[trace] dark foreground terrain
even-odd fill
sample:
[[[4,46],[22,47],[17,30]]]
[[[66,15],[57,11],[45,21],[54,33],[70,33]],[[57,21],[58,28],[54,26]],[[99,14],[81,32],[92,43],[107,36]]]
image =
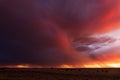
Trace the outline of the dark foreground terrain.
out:
[[[62,68],[64,69],[60,68],[62,69],[58,68],[60,69],[56,68],[42,68],[32,69],[34,68],[26,69],[15,69],[1,68],[0,71],[0,80],[120,80],[120,69],[106,69],[108,68],[104,69],[87,69],[89,68],[84,69],[80,68],[81,69],[68,69]]]

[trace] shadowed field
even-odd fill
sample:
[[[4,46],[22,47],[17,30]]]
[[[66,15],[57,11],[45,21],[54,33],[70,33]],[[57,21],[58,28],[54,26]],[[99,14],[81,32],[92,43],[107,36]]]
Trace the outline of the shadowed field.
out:
[[[120,75],[119,77],[120,71],[120,69],[106,69],[108,68],[104,69],[87,69],[89,68],[83,69],[68,69],[62,68],[64,69],[58,68],[60,69],[56,68],[42,68],[32,69],[34,68],[26,69],[14,69],[16,68],[12,69],[2,68],[0,70],[0,80],[120,80]]]

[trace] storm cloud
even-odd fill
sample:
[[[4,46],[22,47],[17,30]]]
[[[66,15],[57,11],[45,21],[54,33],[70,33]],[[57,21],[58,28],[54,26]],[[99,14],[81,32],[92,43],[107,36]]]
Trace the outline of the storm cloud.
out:
[[[86,37],[93,34],[104,32],[114,29],[119,28],[112,26],[118,24],[119,20],[119,5],[118,5],[120,2],[117,0],[0,0],[0,53],[0,65],[5,65],[24,64],[28,64],[46,66],[55,66],[65,64],[71,64],[80,63],[82,64],[86,62],[89,62],[91,59],[84,54],[80,52],[76,51],[76,49],[74,49],[72,45],[72,41],[73,41],[80,37]]]

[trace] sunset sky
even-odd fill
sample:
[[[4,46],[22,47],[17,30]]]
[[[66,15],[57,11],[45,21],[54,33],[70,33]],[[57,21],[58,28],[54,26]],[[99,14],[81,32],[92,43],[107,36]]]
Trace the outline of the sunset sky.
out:
[[[25,67],[34,66],[41,67],[63,67],[69,68],[69,67],[73,68],[90,67],[120,67],[120,11],[120,0],[0,0],[0,66],[13,66],[15,65],[19,67],[24,67],[23,65],[25,65]]]

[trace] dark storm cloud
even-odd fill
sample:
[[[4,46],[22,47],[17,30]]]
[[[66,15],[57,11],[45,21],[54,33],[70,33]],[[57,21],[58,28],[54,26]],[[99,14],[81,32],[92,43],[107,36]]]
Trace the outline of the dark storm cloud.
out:
[[[58,1],[54,0],[50,1],[46,0],[44,2],[40,2],[43,3],[42,6],[42,7],[38,5],[35,6],[39,9],[41,10],[39,11],[41,12],[37,11],[39,15],[40,13],[42,17],[43,18],[49,19],[49,21],[53,21],[54,24],[56,24],[63,29],[69,34],[75,37],[80,36],[86,35],[90,35],[91,33],[102,32],[114,28],[109,26],[108,27],[106,25],[113,25],[116,20],[116,16],[114,15],[118,15],[115,13],[118,13],[118,0],[115,1],[111,0],[107,1],[109,0],[75,0],[77,1],[70,0]],[[101,27],[101,26],[105,26],[105,28]],[[45,8],[43,11],[43,7]],[[117,19],[119,19],[118,16]],[[107,28],[106,30],[106,26]]]
[[[1,0],[0,3],[0,55],[0,63],[1,65],[16,64],[29,64],[50,65],[56,65],[67,64],[71,64],[75,62],[83,62],[87,59],[82,59],[87,57],[84,57],[86,56],[79,53],[79,54],[73,49],[70,42],[72,38],[74,38],[79,35],[79,36],[83,36],[87,34],[96,33],[94,32],[99,32],[100,29],[104,29],[104,27],[100,27],[102,23],[106,24],[110,21],[106,20],[109,19],[113,18],[112,11],[116,11],[117,5],[117,0],[116,1],[112,0],[108,1],[109,0]],[[106,18],[104,17],[109,14],[111,13],[111,15]]]

